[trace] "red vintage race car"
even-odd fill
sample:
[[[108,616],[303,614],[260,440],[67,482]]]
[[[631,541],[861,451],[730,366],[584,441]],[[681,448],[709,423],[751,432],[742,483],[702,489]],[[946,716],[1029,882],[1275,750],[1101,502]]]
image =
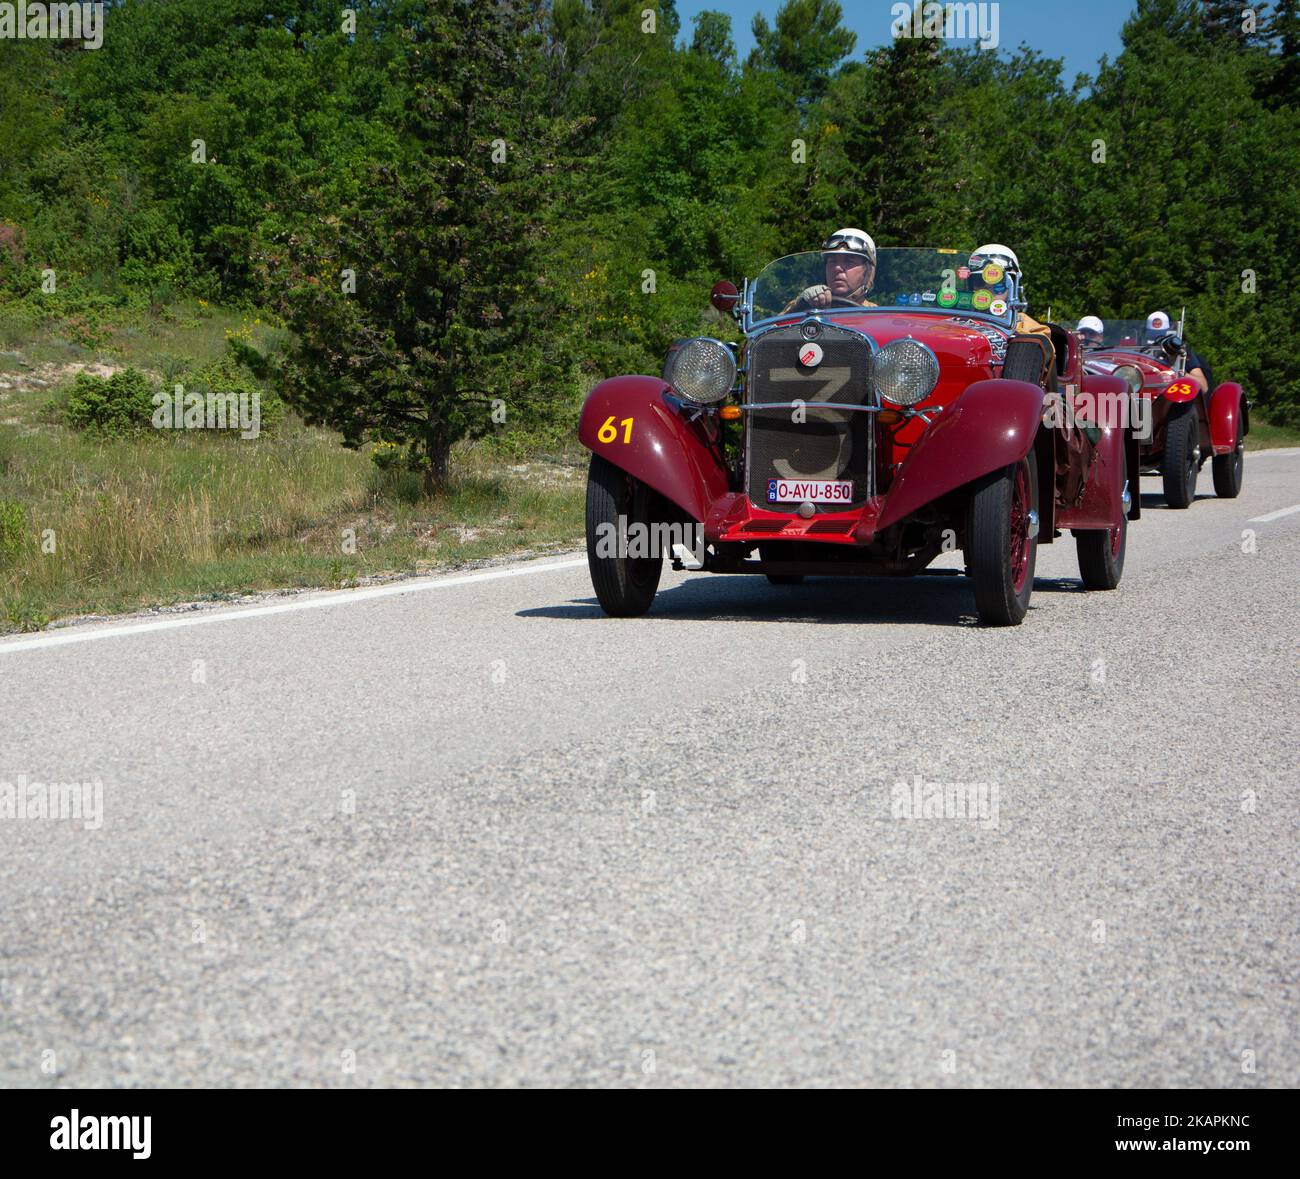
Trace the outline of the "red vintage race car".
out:
[[[879,249],[868,289],[857,302],[838,298],[808,307],[807,291],[826,281],[822,252],[791,255],[770,264],[738,294],[729,282],[714,287],[713,305],[733,311],[745,339],[738,346],[705,336],[675,343],[662,376],[622,376],[603,381],[590,392],[582,411],[578,437],[590,451],[586,545],[593,584],[602,609],[615,616],[641,615],[654,601],[665,556],[679,569],[762,574],[780,585],[811,575],[909,575],[921,573],[944,552],[961,551],[980,620],[990,625],[1019,625],[1031,599],[1037,546],[1072,531],[1086,588],[1114,589],[1123,570],[1128,520],[1138,518],[1136,439],[1128,425],[1129,387],[1121,377],[1085,374],[1077,335],[1053,325],[1050,337],[1015,334],[1022,299],[1018,279],[956,250]]]
[[[1218,497],[1235,498],[1240,492],[1244,475],[1244,441],[1249,429],[1248,401],[1239,383],[1223,382],[1206,395],[1185,375],[1187,358],[1182,332],[1151,334],[1144,320],[1107,320],[1099,347],[1084,351],[1086,372],[1123,378],[1137,401],[1140,471],[1144,474],[1161,474],[1166,502],[1170,507],[1184,509],[1194,500],[1198,473],[1208,457],[1212,459],[1213,486]]]

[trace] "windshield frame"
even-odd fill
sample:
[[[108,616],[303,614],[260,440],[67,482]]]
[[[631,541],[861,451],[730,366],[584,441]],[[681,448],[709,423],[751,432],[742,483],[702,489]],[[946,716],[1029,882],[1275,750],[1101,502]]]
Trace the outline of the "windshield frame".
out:
[[[809,250],[780,256],[766,263],[753,278],[746,277],[743,282],[739,307],[742,331],[747,335],[754,331],[779,322],[817,317],[887,313],[953,318],[974,318],[1014,334],[1016,318],[1028,307],[1024,299],[1020,274],[1013,272],[1008,274],[1007,313],[1003,316],[995,316],[988,311],[967,307],[945,307],[893,303],[876,306],[834,306],[781,311],[755,318],[754,301],[758,279],[769,268],[785,259],[806,255],[823,254],[822,250]],[[936,253],[950,254],[961,260],[960,266],[969,260],[969,252],[936,247],[880,247],[877,252],[877,274],[879,255],[885,251],[930,251]]]

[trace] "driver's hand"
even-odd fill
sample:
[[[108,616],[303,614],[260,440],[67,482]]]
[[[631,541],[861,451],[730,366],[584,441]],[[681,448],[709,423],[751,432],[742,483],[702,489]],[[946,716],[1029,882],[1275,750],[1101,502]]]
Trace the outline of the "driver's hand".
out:
[[[807,287],[800,295],[800,302],[809,307],[829,307],[832,301],[832,292],[826,284],[818,284]]]

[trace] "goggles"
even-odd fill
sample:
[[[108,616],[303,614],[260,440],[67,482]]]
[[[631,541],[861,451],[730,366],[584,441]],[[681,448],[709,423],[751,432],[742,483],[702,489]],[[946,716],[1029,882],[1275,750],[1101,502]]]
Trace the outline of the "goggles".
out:
[[[822,247],[823,251],[839,251],[858,254],[864,257],[870,262],[874,263],[874,257],[866,240],[858,235],[850,234],[836,234],[829,237]]]

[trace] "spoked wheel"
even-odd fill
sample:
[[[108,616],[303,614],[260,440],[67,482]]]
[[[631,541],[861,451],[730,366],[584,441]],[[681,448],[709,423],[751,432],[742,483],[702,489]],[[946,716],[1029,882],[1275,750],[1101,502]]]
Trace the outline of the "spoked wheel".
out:
[[[1037,544],[1037,475],[1031,456],[985,477],[977,486],[970,505],[966,548],[969,568],[974,584],[977,612],[982,623],[995,626],[1019,625],[1025,616],[1032,590]]]
[[[1081,577],[1085,588],[1089,590],[1114,590],[1121,579],[1125,555],[1128,524],[1127,512],[1121,512],[1120,522],[1112,529],[1084,530],[1075,532],[1077,554]]]
[[[662,570],[663,555],[629,557],[627,539],[633,524],[651,525],[654,494],[644,483],[594,453],[590,461],[586,511],[586,528],[588,563],[593,586],[602,609],[610,616],[629,617],[644,614],[655,597]]]
[[[1198,420],[1194,401],[1171,407],[1165,430],[1164,456],[1161,469],[1164,493],[1167,505],[1172,508],[1185,509],[1194,501],[1200,457]]]
[[[1216,495],[1221,498],[1236,498],[1240,493],[1244,476],[1244,440],[1239,420],[1233,451],[1226,455],[1213,456],[1212,469],[1213,483]]]

